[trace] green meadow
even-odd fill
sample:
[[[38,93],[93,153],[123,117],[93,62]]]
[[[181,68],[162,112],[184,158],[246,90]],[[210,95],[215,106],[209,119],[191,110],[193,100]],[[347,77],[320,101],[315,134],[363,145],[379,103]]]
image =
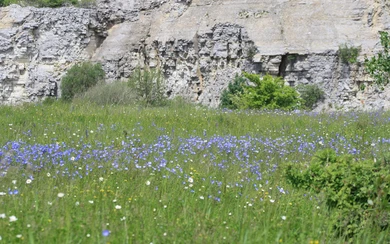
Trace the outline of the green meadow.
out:
[[[26,105],[14,107],[0,106],[0,243],[237,243],[390,243],[390,228],[379,228],[369,222],[353,237],[339,233],[331,222],[333,209],[328,207],[323,195],[308,189],[295,188],[285,179],[286,164],[309,163],[318,151],[331,148],[338,155],[351,155],[356,160],[379,160],[390,151],[390,112],[319,113],[271,111],[233,111],[207,108],[178,101],[165,107],[151,108],[136,106],[99,106],[83,102]]]

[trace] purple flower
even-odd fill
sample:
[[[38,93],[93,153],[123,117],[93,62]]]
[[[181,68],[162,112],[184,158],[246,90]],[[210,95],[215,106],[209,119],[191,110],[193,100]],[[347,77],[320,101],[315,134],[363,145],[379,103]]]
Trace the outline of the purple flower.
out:
[[[110,231],[108,230],[103,230],[102,233],[103,236],[106,237],[110,235]]]

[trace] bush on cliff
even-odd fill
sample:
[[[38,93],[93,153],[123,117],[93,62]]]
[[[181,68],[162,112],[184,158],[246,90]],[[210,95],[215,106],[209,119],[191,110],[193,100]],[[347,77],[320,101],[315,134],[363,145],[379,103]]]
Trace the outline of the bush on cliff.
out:
[[[365,61],[365,66],[366,70],[371,76],[374,80],[375,83],[379,86],[383,86],[387,85],[390,81],[390,41],[389,34],[386,32],[382,31],[381,33],[380,31],[380,38],[381,44],[383,48],[383,51],[379,53],[375,56],[370,59],[366,58]]]
[[[62,97],[61,95],[62,100],[67,101],[71,101],[75,95],[85,92],[90,88],[96,85],[100,81],[104,79],[105,74],[100,64],[93,64],[89,62],[85,62],[80,64],[76,64],[71,68],[70,68],[66,74],[62,79],[61,87]]]
[[[223,93],[223,97],[228,97],[232,103],[231,108],[246,109],[273,109],[292,110],[300,107],[301,100],[297,91],[293,88],[289,86],[286,86],[284,80],[279,77],[274,77],[270,75],[265,75],[263,78],[256,74],[244,73],[242,77],[248,79],[248,85],[243,82],[236,82],[231,85],[231,87],[240,85],[242,88],[235,87],[233,91],[229,86]],[[224,108],[224,103],[220,105]]]

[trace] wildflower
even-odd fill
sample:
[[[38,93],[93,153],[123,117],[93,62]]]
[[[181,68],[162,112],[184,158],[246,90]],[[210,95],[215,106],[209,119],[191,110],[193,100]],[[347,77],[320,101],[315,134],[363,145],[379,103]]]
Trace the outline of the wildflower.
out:
[[[26,182],[26,184],[29,184],[33,181],[31,179],[27,179]]]
[[[120,205],[116,205],[115,208],[115,209],[120,210],[121,208],[121,206]]]
[[[49,204],[51,207],[52,203],[53,202],[48,202],[48,206]]]
[[[146,181],[145,185],[146,184],[148,186],[152,183],[150,181]]]
[[[15,184],[18,182],[16,180],[12,180],[12,183]]]
[[[87,236],[88,239],[90,236],[89,232],[86,236]]]
[[[370,199],[368,199],[368,204],[370,205],[374,205],[373,201]]]
[[[110,231],[108,230],[103,230],[102,233],[103,236],[106,237],[110,235]]]
[[[194,181],[192,177],[189,177],[188,180],[189,183],[193,183]]]
[[[286,220],[286,216],[281,216],[282,220]]]
[[[14,222],[18,220],[15,216],[10,216],[9,218],[9,222]]]
[[[2,214],[0,214],[0,218],[5,219],[6,218],[6,214],[4,213]]]
[[[105,180],[103,179],[105,178],[101,177],[99,179],[100,182],[103,182]]]
[[[0,196],[3,196],[7,194],[4,192],[0,192]]]
[[[270,198],[270,202],[273,203],[276,201],[272,199],[271,200]]]
[[[202,196],[198,197],[202,200],[204,200],[204,196]]]
[[[65,194],[63,193],[59,193],[56,195],[60,198],[64,197]]]
[[[74,204],[77,206],[79,206],[80,203],[78,201]]]
[[[51,177],[51,174],[49,173],[47,173],[47,177]]]
[[[93,204],[95,202],[92,200],[87,201],[91,204]]]
[[[19,234],[15,236],[18,238],[22,238],[22,236],[23,235]]]
[[[70,159],[71,161],[75,161],[75,157],[72,156]]]

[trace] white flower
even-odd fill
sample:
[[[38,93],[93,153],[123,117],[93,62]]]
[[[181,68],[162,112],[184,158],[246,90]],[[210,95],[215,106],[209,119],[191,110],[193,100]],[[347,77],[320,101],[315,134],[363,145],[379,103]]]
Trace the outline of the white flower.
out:
[[[150,181],[146,181],[145,183],[148,187],[151,183]]]
[[[193,183],[194,181],[192,177],[189,177],[188,180],[189,183]]]
[[[30,228],[32,226],[29,224],[27,224],[27,228]]]
[[[162,206],[165,208],[167,208],[167,205]]]
[[[50,177],[52,175],[49,173],[47,173],[47,177]]]
[[[18,220],[15,216],[10,216],[9,218],[9,222],[14,222]]]
[[[70,159],[72,161],[76,160],[74,159],[76,158],[72,156]]]
[[[0,218],[3,219],[7,218],[6,217],[6,215],[7,214],[4,213],[0,214]]]
[[[370,205],[374,205],[373,201],[370,199],[368,201],[369,206]]]
[[[29,184],[33,181],[31,179],[27,179],[26,182],[26,184]]]
[[[48,206],[49,204],[51,207],[52,203],[53,202],[48,202]]]
[[[16,180],[12,180],[12,183],[15,184],[18,182]]]
[[[21,238],[22,236],[23,235],[19,234],[15,236],[18,238]]]
[[[116,205],[115,208],[115,209],[120,210],[121,208],[121,206],[120,205]]]
[[[286,216],[281,216],[282,220],[286,220]]]
[[[0,196],[3,196],[7,194],[4,192],[0,192]]]
[[[92,200],[87,201],[91,204],[93,204],[95,202]]]
[[[202,196],[198,197],[202,200],[204,200],[204,196]]]
[[[271,200],[270,198],[270,202],[273,203],[276,201],[272,199]]]
[[[90,234],[85,235],[89,238],[90,236]]]
[[[59,193],[56,195],[60,198],[64,197],[66,195],[63,193]]]
[[[101,177],[99,179],[100,182],[103,182],[105,180],[103,179],[105,178]]]
[[[80,203],[78,201],[74,204],[77,206],[79,206]]]

